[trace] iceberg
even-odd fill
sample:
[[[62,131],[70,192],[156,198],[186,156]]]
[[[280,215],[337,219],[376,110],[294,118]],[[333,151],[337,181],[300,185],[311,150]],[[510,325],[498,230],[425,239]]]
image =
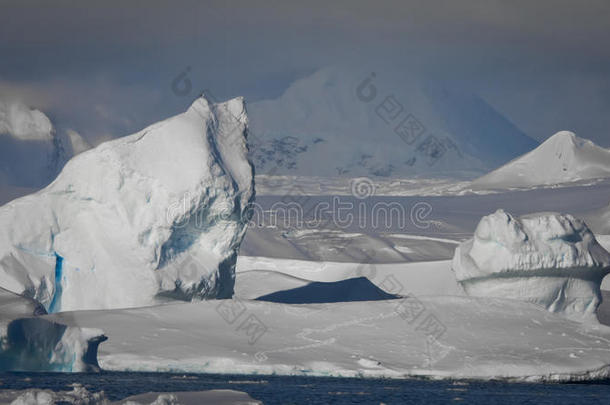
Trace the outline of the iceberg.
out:
[[[89,309],[121,308],[152,305],[168,301],[232,297],[235,262],[248,220],[248,206],[254,198],[253,168],[247,158],[247,116],[243,98],[212,104],[203,96],[196,100],[186,112],[153,125],[135,134],[101,144],[72,158],[53,182],[41,191],[18,199],[0,207],[0,287],[36,300],[49,312]]]
[[[17,295],[0,288],[0,371],[45,371],[84,372],[99,371],[99,366],[97,360],[97,352],[99,344],[107,339],[101,330],[94,328],[83,328],[76,325],[68,326],[64,323],[42,318],[47,313],[40,304],[31,299]]]
[[[604,276],[610,272],[610,255],[597,241],[594,235],[583,221],[570,215],[551,213],[532,214],[516,218],[501,210],[482,218],[475,231],[473,238],[462,243],[456,249],[452,264],[457,279],[470,296],[485,297],[510,298],[532,302],[544,306],[548,311],[560,313],[576,320],[595,319],[595,312],[601,300],[600,285]]]

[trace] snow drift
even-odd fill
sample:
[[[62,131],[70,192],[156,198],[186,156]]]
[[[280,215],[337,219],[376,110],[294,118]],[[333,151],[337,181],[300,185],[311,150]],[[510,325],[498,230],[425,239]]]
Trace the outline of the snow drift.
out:
[[[560,312],[574,319],[593,318],[601,299],[600,286],[602,279],[610,270],[610,254],[597,241],[584,222],[569,215],[553,213],[534,214],[516,218],[501,209],[483,218],[475,230],[474,238],[462,243],[455,251],[452,266],[457,279],[469,295],[519,299],[539,304],[553,312]]]
[[[474,181],[472,185],[478,187],[506,188],[511,187],[526,187],[540,185],[556,184],[589,179],[610,177],[610,150],[602,148],[588,140],[577,137],[574,133],[567,131],[561,131],[552,136],[534,150],[514,160],[484,176]]]
[[[15,200],[0,208],[0,286],[38,301],[50,312],[70,310],[128,307],[149,305],[172,299],[185,300],[232,296],[235,260],[247,223],[246,209],[254,194],[252,168],[247,159],[246,137],[247,117],[243,100],[239,98],[213,105],[202,96],[184,113],[153,125],[135,134],[102,144],[71,159],[54,182],[40,192]]]

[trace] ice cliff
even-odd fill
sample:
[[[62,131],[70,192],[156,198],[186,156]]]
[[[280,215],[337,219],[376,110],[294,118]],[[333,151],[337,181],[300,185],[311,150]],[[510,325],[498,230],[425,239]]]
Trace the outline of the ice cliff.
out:
[[[594,318],[596,309],[600,302],[600,285],[603,278],[610,270],[610,254],[596,241],[595,237],[584,222],[570,215],[551,213],[533,214],[516,218],[501,209],[483,218],[477,227],[473,238],[460,244],[455,252],[452,265],[457,279],[469,295],[509,298],[528,301],[542,305],[550,311],[562,313],[573,319]]]
[[[12,201],[0,208],[0,287],[36,300],[50,312],[144,306],[175,299],[186,300],[231,296],[233,292],[235,262],[248,219],[247,209],[254,196],[252,167],[248,161],[246,143],[247,117],[243,100],[239,98],[213,105],[202,95],[186,112],[153,125],[135,134],[102,144],[71,159],[53,182],[40,192]]]

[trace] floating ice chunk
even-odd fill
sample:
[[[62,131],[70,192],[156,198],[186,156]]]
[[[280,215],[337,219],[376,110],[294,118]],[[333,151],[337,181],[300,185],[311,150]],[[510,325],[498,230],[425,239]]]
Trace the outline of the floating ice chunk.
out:
[[[16,397],[10,405],[50,405],[58,403],[79,405],[84,404],[109,405],[194,405],[207,404],[230,405],[262,404],[262,402],[255,400],[246,393],[238,391],[225,389],[219,389],[204,391],[162,393],[152,392],[132,396],[111,403],[104,392],[91,392],[81,385],[74,383],[72,391],[63,391],[55,392],[50,390],[32,389],[5,393],[5,397]]]
[[[457,279],[469,295],[511,298],[529,301],[542,305],[552,312],[560,312],[577,319],[593,317],[601,299],[600,286],[602,279],[610,270],[610,255],[597,241],[584,222],[570,215],[551,213],[532,214],[517,218],[499,209],[493,214],[483,217],[475,231],[474,238],[462,243],[455,251],[452,266]]]

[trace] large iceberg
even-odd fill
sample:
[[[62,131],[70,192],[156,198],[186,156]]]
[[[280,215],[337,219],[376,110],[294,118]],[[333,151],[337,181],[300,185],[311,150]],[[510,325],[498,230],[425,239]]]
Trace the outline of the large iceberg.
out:
[[[102,144],[71,159],[54,182],[39,192],[13,201],[0,208],[0,287],[36,300],[50,312],[73,310],[130,307],[150,305],[173,299],[186,300],[232,296],[234,283],[234,265],[248,219],[248,204],[254,199],[253,170],[247,158],[247,117],[243,99],[239,98],[214,105],[201,96],[186,112],[153,125],[135,134]]]
[[[596,309],[601,300],[600,285],[603,278],[610,270],[610,255],[597,241],[584,222],[570,215],[551,213],[533,214],[516,218],[501,209],[483,218],[477,227],[473,238],[460,244],[455,252],[452,264],[456,277],[469,295],[519,299],[539,304],[551,311],[562,313],[573,319],[583,319],[594,318]]]

